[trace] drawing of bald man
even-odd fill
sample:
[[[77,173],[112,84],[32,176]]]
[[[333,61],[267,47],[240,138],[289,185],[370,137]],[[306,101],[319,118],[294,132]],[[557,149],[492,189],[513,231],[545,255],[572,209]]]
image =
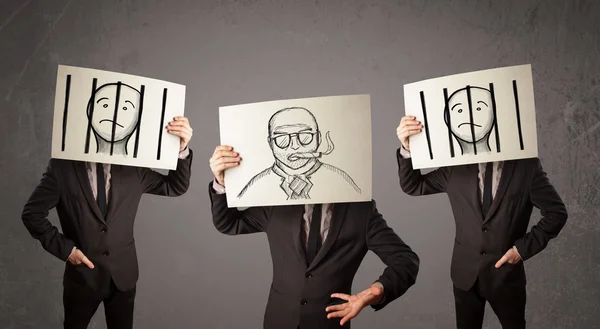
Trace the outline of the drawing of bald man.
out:
[[[327,148],[326,152],[318,152],[322,139],[322,135],[315,117],[310,111],[302,107],[290,107],[279,110],[272,115],[268,123],[268,142],[275,160],[273,165],[254,176],[240,192],[237,198],[241,198],[251,193],[264,193],[271,190],[280,191],[287,200],[310,199],[310,191],[314,188],[348,188],[357,193],[362,192],[350,176],[342,170],[334,166],[324,163],[319,159],[324,155],[328,155],[335,149],[328,132],[326,136]]]

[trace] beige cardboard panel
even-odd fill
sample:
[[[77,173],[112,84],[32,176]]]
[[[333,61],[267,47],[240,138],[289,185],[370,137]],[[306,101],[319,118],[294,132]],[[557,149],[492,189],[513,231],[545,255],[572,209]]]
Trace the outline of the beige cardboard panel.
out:
[[[414,116],[426,126],[422,132],[409,138],[412,162],[415,169],[449,166],[475,163],[537,157],[537,138],[533,83],[530,65],[518,65],[447,76],[404,85],[405,114]],[[449,100],[446,108],[446,94]]]
[[[233,146],[242,158],[240,166],[227,170],[225,176],[227,191],[228,205],[232,207],[363,201],[370,201],[372,180],[370,95],[348,95],[272,101],[220,107],[220,124],[221,144]]]
[[[52,158],[106,163],[162,169],[176,169],[179,146],[179,137],[168,134],[164,128],[175,116],[183,116],[185,101],[185,86],[169,82],[137,76],[113,72],[78,67],[58,65],[55,99],[52,146]],[[116,105],[117,95],[119,99]]]

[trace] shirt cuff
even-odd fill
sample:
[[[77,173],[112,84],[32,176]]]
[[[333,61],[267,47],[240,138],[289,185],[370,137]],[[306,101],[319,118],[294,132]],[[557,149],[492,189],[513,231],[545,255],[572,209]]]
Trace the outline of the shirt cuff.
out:
[[[225,187],[217,183],[216,179],[214,179],[212,185],[212,187],[216,194],[225,194]]]
[[[517,247],[515,246],[513,246],[514,251],[518,254],[520,259],[522,260],[522,258],[518,251]]]
[[[402,146],[400,148],[400,153],[402,157],[406,159],[411,158],[411,153],[408,151]]]
[[[379,282],[377,281],[373,283],[372,286],[375,286],[381,289],[383,294],[385,295],[384,286]],[[380,304],[384,299],[383,295],[381,299],[379,302]]]
[[[186,148],[182,151],[179,152],[179,159],[186,159],[189,155],[189,149],[187,145]]]
[[[73,253],[77,248],[75,245],[74,247],[73,247],[71,252],[67,258],[66,262],[67,260],[67,262],[70,260],[68,260],[71,256]]]

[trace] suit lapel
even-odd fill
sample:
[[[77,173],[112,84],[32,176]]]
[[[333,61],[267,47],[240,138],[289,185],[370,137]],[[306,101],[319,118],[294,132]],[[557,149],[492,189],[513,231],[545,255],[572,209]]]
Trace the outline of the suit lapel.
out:
[[[489,210],[485,218],[484,223],[490,220],[490,219],[498,209],[504,195],[505,195],[506,191],[514,173],[515,161],[505,161],[502,170],[499,184],[496,193]]]
[[[346,216],[347,208],[347,203],[337,203],[333,205],[333,209],[330,227],[325,241],[311,264],[309,264],[308,271],[312,270],[327,254],[331,249],[337,239],[343,225],[343,222]]]
[[[295,247],[296,251],[301,263],[306,264],[306,259],[305,250],[303,246],[302,240],[302,236],[301,232],[303,223],[304,205],[291,205],[290,208],[290,217],[292,221],[292,237]]]
[[[80,186],[85,197],[92,211],[96,216],[97,219],[104,223],[106,223],[102,215],[94,197],[92,191],[86,167],[85,162],[81,161],[73,161],[74,169],[76,173]]]

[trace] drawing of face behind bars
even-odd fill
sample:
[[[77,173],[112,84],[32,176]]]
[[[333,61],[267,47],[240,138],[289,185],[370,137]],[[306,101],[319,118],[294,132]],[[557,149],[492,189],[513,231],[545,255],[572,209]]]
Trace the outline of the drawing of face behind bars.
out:
[[[95,90],[88,103],[87,114],[93,131],[96,138],[97,153],[101,153],[127,155],[127,144],[133,133],[139,126],[140,91],[126,84],[120,83],[109,83],[101,86]]]
[[[489,141],[490,136],[496,120],[492,102],[492,96],[489,89],[473,86],[470,86],[457,90],[449,96],[444,112],[444,120],[451,133],[457,140],[461,148],[462,154],[477,154],[483,152],[491,152]]]
[[[304,107],[290,107],[279,110],[272,115],[268,123],[268,142],[275,160],[273,165],[254,176],[240,192],[237,198],[241,198],[252,190],[261,193],[272,190],[275,186],[279,186],[278,190],[285,192],[286,200],[305,199],[310,199],[309,193],[315,184],[313,182],[327,181],[326,186],[320,182],[321,188],[334,187],[348,187],[360,194],[360,190],[351,177],[342,170],[334,166],[321,162],[320,158],[331,153],[335,148],[328,131],[326,135],[327,148],[326,152],[317,152],[322,140],[322,136],[315,118],[313,114]]]

